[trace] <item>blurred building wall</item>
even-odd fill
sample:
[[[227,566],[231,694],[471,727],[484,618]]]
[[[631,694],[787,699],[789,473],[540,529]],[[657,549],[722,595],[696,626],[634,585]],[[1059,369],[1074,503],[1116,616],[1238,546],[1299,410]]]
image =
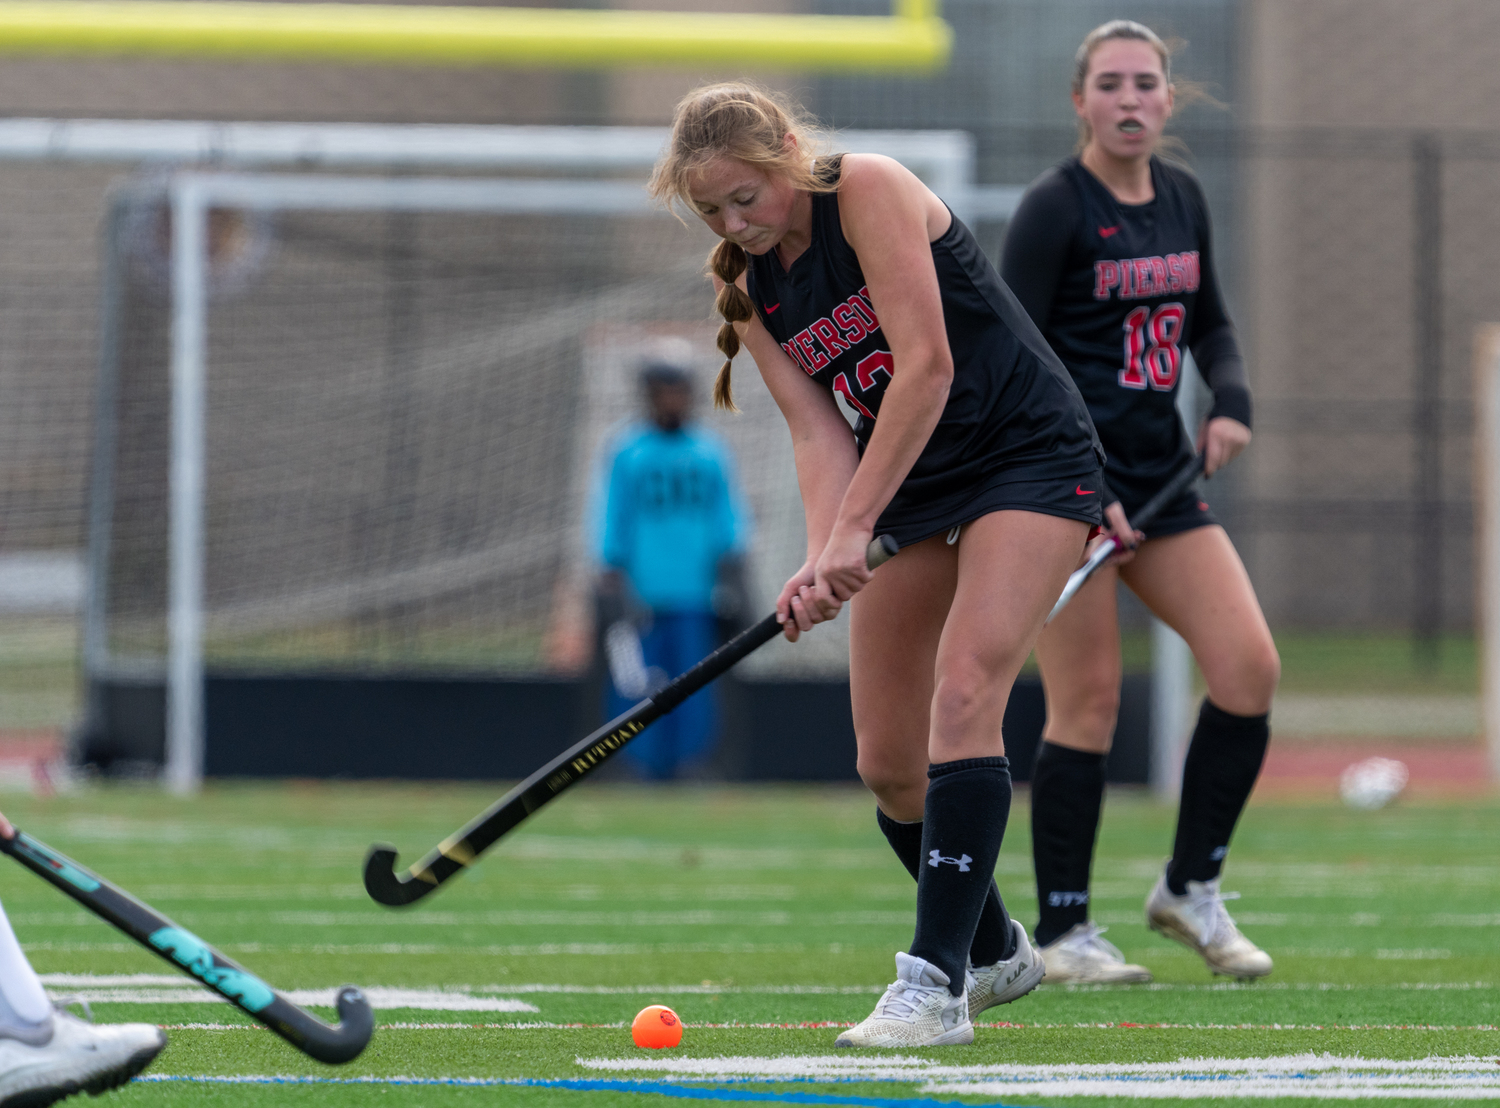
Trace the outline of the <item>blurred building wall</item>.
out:
[[[1500,136],[1492,116],[1500,83],[1494,44],[1500,40],[1500,6],[1480,0],[1428,0],[1420,5],[1382,0],[1246,0],[1241,35],[1242,288],[1237,310],[1256,392],[1256,442],[1241,465],[1247,494],[1233,523],[1272,622],[1322,626],[1468,629],[1473,619],[1471,340],[1476,323],[1500,318],[1500,293],[1483,262],[1500,233]]]

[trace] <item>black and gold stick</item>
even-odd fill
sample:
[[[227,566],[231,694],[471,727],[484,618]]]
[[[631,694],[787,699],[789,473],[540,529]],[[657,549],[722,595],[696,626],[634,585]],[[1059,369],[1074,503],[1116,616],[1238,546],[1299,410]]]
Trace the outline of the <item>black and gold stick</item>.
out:
[[[647,727],[781,632],[782,627],[775,612],[735,637],[668,684],[543,766],[400,875],[395,872],[396,848],[383,844],[372,845],[365,862],[364,881],[368,894],[379,903],[393,907],[406,906],[422,898],[471,863],[492,844],[542,806],[608,760]],[[899,548],[891,536],[880,536],[869,545],[866,562],[872,570],[895,555]]]

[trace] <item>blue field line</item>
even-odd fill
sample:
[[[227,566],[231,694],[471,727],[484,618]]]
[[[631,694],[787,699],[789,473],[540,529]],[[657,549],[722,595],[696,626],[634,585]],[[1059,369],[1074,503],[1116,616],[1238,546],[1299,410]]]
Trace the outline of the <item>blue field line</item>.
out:
[[[971,1102],[916,1097],[891,1098],[795,1092],[762,1092],[743,1089],[700,1088],[661,1082],[599,1079],[531,1079],[380,1077],[336,1078],[309,1076],[281,1076],[239,1075],[215,1076],[146,1074],[136,1078],[136,1082],[259,1085],[382,1085],[436,1087],[531,1087],[586,1091],[610,1091],[712,1101],[745,1101],[842,1106],[849,1108],[976,1108]],[[1020,1108],[996,1102],[987,1102],[984,1108]]]

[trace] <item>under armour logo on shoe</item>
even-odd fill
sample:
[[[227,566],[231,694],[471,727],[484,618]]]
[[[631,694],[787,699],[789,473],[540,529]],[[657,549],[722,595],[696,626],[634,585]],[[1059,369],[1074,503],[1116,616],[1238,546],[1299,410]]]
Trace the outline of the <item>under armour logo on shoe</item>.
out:
[[[958,866],[960,872],[970,872],[969,864],[973,859],[965,853],[959,858],[955,858],[942,856],[939,850],[933,849],[930,853],[929,865],[935,868],[942,863],[954,864]]]

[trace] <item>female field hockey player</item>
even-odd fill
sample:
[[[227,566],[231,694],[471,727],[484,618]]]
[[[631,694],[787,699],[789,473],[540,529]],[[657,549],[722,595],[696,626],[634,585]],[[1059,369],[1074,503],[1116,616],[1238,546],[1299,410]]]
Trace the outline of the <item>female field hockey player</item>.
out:
[[[1030,992],[1044,971],[1019,923],[1009,919],[992,878],[1012,795],[1000,726],[1010,687],[1099,515],[1099,447],[1079,392],[962,224],[912,173],[885,157],[853,154],[814,159],[811,133],[793,109],[753,86],[723,85],[698,89],[678,104],[669,147],[651,182],[655,197],[684,203],[723,240],[711,255],[725,357],[746,346],[789,425],[806,516],[808,558],[783,588],[776,605],[789,640],[834,617],[851,597],[851,683],[860,775],[877,798],[879,827],[918,884],[916,935],[872,1016],[836,1039],[843,1046],[914,1046],[972,1042],[972,1015]],[[902,552],[873,575],[865,566],[866,545],[882,533],[895,537]],[[732,406],[727,360],[715,388],[717,403]],[[834,400],[837,392],[853,415],[853,430]]]
[[[1153,613],[1185,637],[1205,678],[1208,691],[1187,753],[1173,854],[1145,905],[1149,926],[1197,951],[1214,972],[1249,978],[1270,973],[1272,960],[1239,932],[1224,906],[1218,880],[1230,837],[1258,775],[1268,743],[1268,714],[1280,672],[1277,653],[1245,568],[1209,509],[1191,489],[1139,533],[1128,520],[1195,453],[1174,405],[1185,352],[1190,350],[1215,399],[1196,441],[1210,475],[1237,456],[1250,441],[1250,398],[1243,361],[1217,286],[1208,213],[1201,187],[1187,170],[1156,155],[1174,100],[1167,48],[1152,30],[1118,19],[1091,31],[1077,53],[1072,93],[1082,132],[1081,151],[1034,181],[1014,216],[1004,247],[1002,274],[1080,388],[1106,449],[1107,527],[1131,548],[1097,572],[1042,634],[1036,646],[1047,700],[1047,724],[1032,783],[1033,844],[1041,915],[1035,934],[1051,981],[1149,981],[1146,969],[1128,964],[1088,918],[1089,875],[1104,787],[1104,763],[1116,721],[1121,674],[1116,582],[1122,579]]]

